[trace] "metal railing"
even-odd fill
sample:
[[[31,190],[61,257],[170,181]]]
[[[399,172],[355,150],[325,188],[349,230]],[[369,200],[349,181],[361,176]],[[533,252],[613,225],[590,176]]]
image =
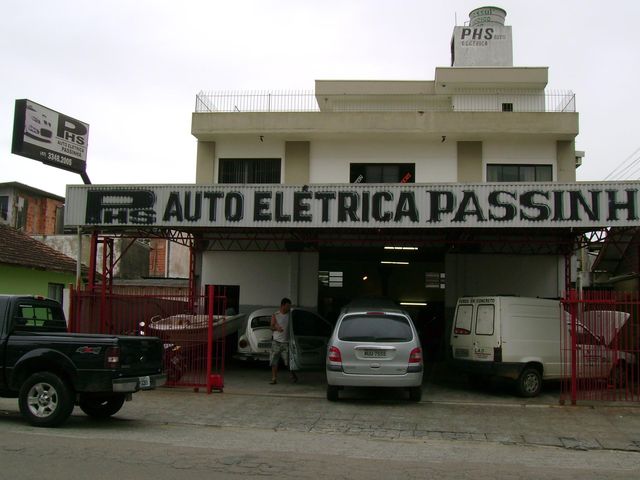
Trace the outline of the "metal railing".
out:
[[[313,91],[247,91],[201,92],[196,95],[195,113],[258,112],[417,112],[446,112],[450,111],[463,112],[576,112],[575,94],[570,91],[525,92],[511,91],[492,92],[484,91],[431,95],[381,94],[358,95],[354,94],[332,95],[322,95],[320,101]]]

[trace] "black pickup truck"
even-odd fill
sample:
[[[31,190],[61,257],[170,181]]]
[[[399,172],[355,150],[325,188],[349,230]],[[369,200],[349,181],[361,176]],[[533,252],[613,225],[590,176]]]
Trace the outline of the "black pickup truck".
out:
[[[64,313],[59,303],[42,297],[7,295],[0,295],[0,396],[19,399],[20,412],[32,425],[46,427],[58,426],[68,418],[77,403],[87,415],[98,418],[106,418],[116,413],[135,391],[152,389],[165,384],[166,377],[162,371],[163,344],[157,338],[137,336],[120,336],[68,333]]]

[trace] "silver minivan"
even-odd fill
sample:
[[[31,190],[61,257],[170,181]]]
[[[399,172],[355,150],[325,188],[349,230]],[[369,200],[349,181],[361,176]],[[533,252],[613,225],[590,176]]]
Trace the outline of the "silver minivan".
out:
[[[364,306],[348,306],[343,309],[337,321],[327,347],[326,373],[327,377],[327,399],[333,401],[338,400],[339,391],[345,387],[388,387],[408,389],[410,401],[420,401],[422,393],[423,361],[421,345],[414,325],[408,313],[397,307],[388,307],[380,308],[375,306],[368,308]]]

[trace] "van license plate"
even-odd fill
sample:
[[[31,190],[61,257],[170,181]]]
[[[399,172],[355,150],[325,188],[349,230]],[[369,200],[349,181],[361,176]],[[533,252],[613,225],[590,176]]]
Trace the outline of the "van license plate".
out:
[[[469,357],[469,350],[467,349],[458,348],[456,349],[455,350],[455,356],[458,357]]]
[[[363,352],[363,356],[365,357],[376,358],[386,357],[386,351],[384,350],[364,350]]]
[[[140,388],[147,388],[151,386],[150,376],[143,376],[143,377],[139,377],[139,380]]]

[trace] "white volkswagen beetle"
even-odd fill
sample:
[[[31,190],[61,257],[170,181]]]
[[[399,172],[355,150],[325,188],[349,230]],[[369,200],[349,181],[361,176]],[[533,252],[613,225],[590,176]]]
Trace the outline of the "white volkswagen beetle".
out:
[[[324,367],[326,356],[326,346],[332,330],[331,324],[314,312],[295,307],[291,309],[290,334],[290,363],[292,370],[316,369]],[[272,336],[270,325],[272,316],[279,308],[274,306],[261,308],[252,312],[247,319],[245,331],[240,333],[236,358],[247,360],[254,360],[269,361]]]

